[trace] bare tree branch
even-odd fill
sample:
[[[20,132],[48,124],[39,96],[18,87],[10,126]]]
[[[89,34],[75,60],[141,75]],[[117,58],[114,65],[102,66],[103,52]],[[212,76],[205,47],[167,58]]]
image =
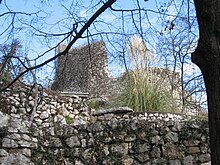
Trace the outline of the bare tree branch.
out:
[[[13,84],[21,77],[25,74],[30,71],[41,67],[56,59],[60,56],[65,55],[67,54],[69,50],[76,41],[80,38],[81,38],[82,34],[86,31],[99,15],[103,13],[107,8],[111,7],[111,5],[117,0],[109,0],[100,8],[99,8],[85,24],[81,29],[76,35],[70,43],[69,43],[64,51],[59,53],[53,57],[47,60],[42,63],[35,66],[31,67],[27,69],[21,73],[12,81],[5,87],[0,90],[0,92],[4,91],[5,90],[11,86]],[[74,29],[71,31],[74,32]]]

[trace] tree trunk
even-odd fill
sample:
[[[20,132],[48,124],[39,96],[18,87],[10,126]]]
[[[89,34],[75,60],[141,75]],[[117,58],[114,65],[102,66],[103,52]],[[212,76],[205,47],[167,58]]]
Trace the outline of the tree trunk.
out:
[[[210,141],[211,153],[211,157],[212,165],[220,165],[220,4],[219,0],[194,0],[199,27],[200,36],[199,40],[198,45],[195,51],[192,55],[192,60],[201,70],[204,78],[207,94],[208,104],[209,126]]]

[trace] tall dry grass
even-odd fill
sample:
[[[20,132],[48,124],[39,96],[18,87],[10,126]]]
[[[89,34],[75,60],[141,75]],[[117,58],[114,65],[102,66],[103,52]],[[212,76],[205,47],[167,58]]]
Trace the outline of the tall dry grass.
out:
[[[161,88],[161,84],[157,82],[157,78],[154,76],[157,76],[151,66],[155,66],[157,61],[155,55],[149,51],[146,44],[143,39],[137,36],[133,36],[130,41],[130,43],[128,46],[128,53],[132,71],[128,72],[129,81],[128,85],[125,90],[122,98],[127,102],[128,106],[132,108],[136,111],[173,111],[174,109],[173,105],[174,100],[169,92]]]

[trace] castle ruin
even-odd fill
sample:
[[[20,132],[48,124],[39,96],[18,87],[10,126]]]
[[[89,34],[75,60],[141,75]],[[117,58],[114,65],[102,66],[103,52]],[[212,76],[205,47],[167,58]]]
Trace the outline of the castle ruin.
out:
[[[52,86],[52,89],[64,92],[82,92],[89,93],[89,96],[94,97],[106,96],[108,92],[108,86],[113,79],[110,74],[108,70],[108,65],[107,54],[105,44],[102,40],[98,42],[92,43],[87,45],[75,48],[70,49],[68,53],[64,56],[59,56],[56,67],[56,74],[55,81]],[[63,51],[67,47],[61,44],[58,49],[58,53]]]

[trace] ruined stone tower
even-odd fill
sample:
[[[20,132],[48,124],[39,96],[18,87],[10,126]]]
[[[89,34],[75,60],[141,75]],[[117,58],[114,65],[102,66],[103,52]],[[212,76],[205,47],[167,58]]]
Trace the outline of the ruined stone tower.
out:
[[[56,69],[56,75],[55,80],[51,89],[66,92],[88,92],[91,97],[96,97],[105,96],[108,91],[108,84],[112,79],[108,70],[108,65],[106,49],[105,44],[102,40],[98,42],[92,43],[87,45],[76,48],[70,49],[67,55],[59,57],[57,62]],[[61,45],[58,49],[58,53],[64,50],[67,46]]]

